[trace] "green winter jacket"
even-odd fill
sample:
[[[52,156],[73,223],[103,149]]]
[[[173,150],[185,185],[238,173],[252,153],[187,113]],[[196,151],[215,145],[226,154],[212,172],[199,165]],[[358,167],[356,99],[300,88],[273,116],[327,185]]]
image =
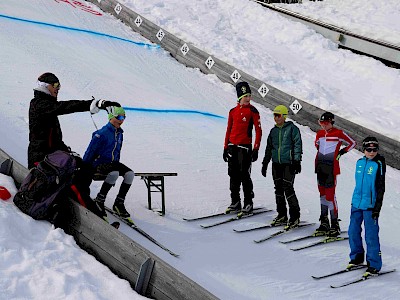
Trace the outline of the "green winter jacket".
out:
[[[302,157],[302,144],[301,135],[298,127],[290,121],[286,121],[281,128],[276,125],[272,128],[269,134],[265,151],[265,156],[263,160],[263,164],[266,165],[270,162],[271,158],[274,163],[286,164],[290,164],[294,161],[301,161]]]

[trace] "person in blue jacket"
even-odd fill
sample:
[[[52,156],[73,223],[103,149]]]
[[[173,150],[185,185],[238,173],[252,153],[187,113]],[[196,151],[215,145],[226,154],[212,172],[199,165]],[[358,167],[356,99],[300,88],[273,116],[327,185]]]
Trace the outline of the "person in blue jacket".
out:
[[[374,137],[368,137],[363,140],[363,150],[364,156],[357,161],[355,173],[355,187],[352,198],[351,209],[350,223],[348,232],[349,236],[350,251],[350,261],[348,268],[364,263],[364,251],[361,234],[362,230],[361,226],[364,221],[365,235],[365,239],[367,250],[366,259],[368,267],[363,276],[366,277],[378,274],[381,269],[382,265],[379,237],[379,225],[378,221],[385,191],[385,178],[386,166],[384,157],[378,153],[379,147],[378,140]]]
[[[134,172],[128,167],[120,162],[120,155],[123,142],[123,130],[121,126],[126,118],[125,111],[122,107],[113,106],[110,110],[108,116],[109,122],[100,129],[94,132],[90,143],[83,157],[83,161],[91,164],[95,170],[95,175],[106,177],[98,194],[95,200],[96,204],[106,217],[107,215],[105,209],[105,200],[108,193],[115,184],[119,176],[123,176],[123,180],[113,206],[113,210],[123,218],[129,219],[130,215],[127,211],[124,204],[126,196],[132,184],[134,176]]]

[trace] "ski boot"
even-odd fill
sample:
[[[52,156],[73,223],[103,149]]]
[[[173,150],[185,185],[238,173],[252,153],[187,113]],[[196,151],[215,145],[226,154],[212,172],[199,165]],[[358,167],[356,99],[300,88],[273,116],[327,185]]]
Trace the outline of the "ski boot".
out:
[[[289,221],[285,227],[284,228],[285,232],[286,231],[290,230],[299,226],[300,220],[299,218],[295,219],[289,219]]]
[[[327,216],[320,216],[320,222],[321,222],[319,227],[317,228],[313,234],[313,236],[323,236],[327,235],[330,229],[330,227],[329,220]]]
[[[366,272],[361,276],[365,279],[369,277],[377,276],[379,275],[379,271],[377,269],[370,267],[368,267],[366,271]]]
[[[236,213],[238,213],[241,209],[241,204],[239,200],[238,202],[234,203],[233,203],[229,206],[228,207],[225,212],[225,214]]]
[[[274,218],[272,222],[271,221],[271,226],[277,226],[287,224],[288,220],[288,219],[286,215],[279,215],[278,213],[278,216]]]
[[[339,220],[337,219],[332,219],[331,222],[331,227],[328,233],[327,234],[328,237],[336,237],[340,235],[341,231],[339,224]]]
[[[96,198],[95,197],[94,202],[97,208],[100,213],[100,217],[103,218],[108,224],[107,214],[105,208],[105,197],[103,195],[99,194],[98,194]]]
[[[241,211],[241,212],[238,213],[237,217],[240,218],[246,215],[249,215],[253,213],[253,204],[249,204],[245,206]]]
[[[126,219],[130,217],[130,215],[127,211],[124,204],[124,201],[122,201],[117,198],[114,203],[113,207],[113,211],[117,213],[121,218]]]

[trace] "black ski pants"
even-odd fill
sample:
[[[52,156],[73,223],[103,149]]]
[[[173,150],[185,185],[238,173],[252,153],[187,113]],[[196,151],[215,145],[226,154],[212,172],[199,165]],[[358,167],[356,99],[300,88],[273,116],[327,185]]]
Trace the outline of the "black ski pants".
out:
[[[252,145],[229,145],[228,150],[230,157],[228,163],[228,174],[230,177],[230,184],[231,198],[232,204],[240,202],[240,186],[243,185],[244,203],[244,207],[249,204],[253,204],[252,200],[254,197],[253,188],[253,184],[251,178],[252,149]]]
[[[277,210],[279,216],[287,216],[287,211],[286,200],[288,203],[290,220],[295,220],[300,217],[300,209],[298,201],[294,189],[294,183],[295,175],[292,168],[291,164],[286,164],[272,163],[272,174],[274,182],[275,187],[275,191]]]

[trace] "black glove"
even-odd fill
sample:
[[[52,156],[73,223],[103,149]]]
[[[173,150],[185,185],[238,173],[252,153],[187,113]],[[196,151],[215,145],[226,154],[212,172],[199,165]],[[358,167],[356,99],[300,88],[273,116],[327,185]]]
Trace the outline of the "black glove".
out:
[[[226,162],[228,162],[230,157],[228,150],[228,148],[226,148],[225,150],[224,148],[223,155],[223,160]]]
[[[375,211],[375,209],[372,213],[372,217],[375,221],[376,220],[379,218],[380,212],[379,211]]]
[[[121,107],[121,105],[117,102],[105,100],[102,99],[97,101],[96,106],[101,109],[107,110],[108,107],[112,107],[114,106]]]
[[[266,173],[268,165],[268,164],[263,163],[262,166],[261,173],[263,177],[266,177]]]
[[[258,150],[254,149],[252,152],[252,162],[253,162],[257,161],[258,157]]]
[[[340,149],[336,158],[336,160],[339,160],[340,159],[342,155],[346,154],[348,152],[344,149],[346,148],[341,148],[343,149]]]
[[[292,169],[294,174],[298,174],[301,173],[301,161],[293,161]]]

